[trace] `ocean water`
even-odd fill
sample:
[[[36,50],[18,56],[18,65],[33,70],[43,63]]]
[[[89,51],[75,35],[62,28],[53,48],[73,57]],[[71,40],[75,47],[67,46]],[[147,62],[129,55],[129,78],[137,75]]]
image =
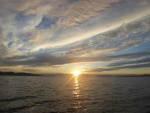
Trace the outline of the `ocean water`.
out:
[[[109,77],[89,76],[85,76],[87,75],[72,78],[69,82],[71,75],[61,75],[59,76],[48,76],[50,77],[42,76],[0,76],[0,113],[150,113],[150,77]]]

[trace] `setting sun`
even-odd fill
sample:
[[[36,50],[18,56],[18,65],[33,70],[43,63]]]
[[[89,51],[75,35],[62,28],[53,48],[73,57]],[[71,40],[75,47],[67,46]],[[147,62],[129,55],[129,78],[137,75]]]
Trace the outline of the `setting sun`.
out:
[[[75,76],[79,76],[80,75],[80,71],[78,70],[77,70],[73,72],[74,77]]]

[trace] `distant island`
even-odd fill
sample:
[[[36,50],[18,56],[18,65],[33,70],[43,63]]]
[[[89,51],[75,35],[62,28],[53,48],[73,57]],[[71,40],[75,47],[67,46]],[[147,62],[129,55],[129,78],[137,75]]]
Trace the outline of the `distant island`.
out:
[[[9,72],[0,72],[0,76],[44,76],[39,74],[26,73],[20,72],[22,73]]]

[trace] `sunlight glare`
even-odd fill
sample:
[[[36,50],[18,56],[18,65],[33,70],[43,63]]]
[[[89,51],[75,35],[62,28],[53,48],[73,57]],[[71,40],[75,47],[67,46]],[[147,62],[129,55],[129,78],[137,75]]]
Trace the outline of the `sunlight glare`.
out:
[[[73,72],[74,77],[75,76],[79,76],[80,75],[80,71],[78,70],[77,70]]]

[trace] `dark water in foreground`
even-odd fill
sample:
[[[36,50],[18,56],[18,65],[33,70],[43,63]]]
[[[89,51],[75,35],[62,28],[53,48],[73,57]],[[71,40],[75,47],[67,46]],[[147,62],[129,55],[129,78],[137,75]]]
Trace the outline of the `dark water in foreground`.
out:
[[[70,78],[70,76],[53,76],[49,77],[39,76],[27,76],[29,77],[21,76],[23,77],[15,76],[0,76],[0,113],[58,113],[56,112],[63,113],[103,113],[150,113],[150,77],[109,77],[87,76],[80,76],[77,78],[73,78],[65,87],[65,85]]]

